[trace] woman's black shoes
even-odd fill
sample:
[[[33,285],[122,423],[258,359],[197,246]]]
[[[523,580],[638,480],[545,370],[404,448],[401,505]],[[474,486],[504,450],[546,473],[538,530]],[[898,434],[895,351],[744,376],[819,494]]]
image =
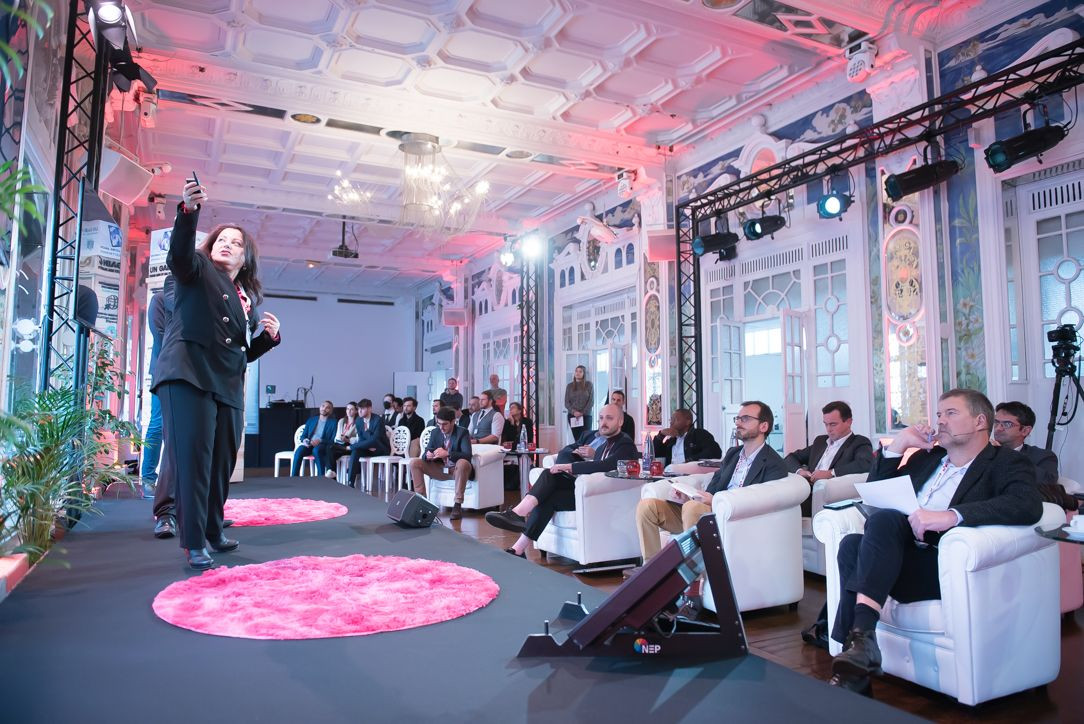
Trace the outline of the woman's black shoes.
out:
[[[521,553],[516,553],[513,548],[506,548],[505,552],[518,557],[526,559],[525,552]]]

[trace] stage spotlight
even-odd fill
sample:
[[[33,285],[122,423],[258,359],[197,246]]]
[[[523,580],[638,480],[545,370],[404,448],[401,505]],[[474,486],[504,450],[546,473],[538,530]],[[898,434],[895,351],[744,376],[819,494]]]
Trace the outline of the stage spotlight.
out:
[[[823,196],[817,203],[817,208],[818,216],[823,219],[837,218],[847,211],[853,200],[853,196],[836,191],[831,191]]]
[[[887,177],[884,183],[885,192],[893,202],[897,202],[904,197],[940,184],[952,176],[960,172],[962,165],[957,160],[949,159],[937,161],[917,167],[899,174],[894,174]]]
[[[736,246],[740,238],[735,232],[724,231],[696,237],[692,243],[692,251],[697,257],[712,253],[719,253],[719,260],[728,260],[736,257]]]
[[[512,246],[511,240],[506,237],[505,243],[499,255],[499,260],[502,265],[506,267],[512,266],[515,261],[515,255]]]
[[[136,35],[134,19],[130,10],[124,3],[114,0],[86,0],[85,4],[91,35],[96,51],[106,54],[111,71],[111,80],[120,91],[126,93],[131,89],[133,81],[141,81],[148,92],[153,92],[157,84],[156,80],[133,60],[131,48],[139,50],[138,39]]]
[[[1043,126],[1024,131],[1023,133],[1003,141],[996,141],[986,148],[984,153],[988,166],[995,172],[1001,172],[1010,168],[1020,161],[1040,155],[1054,147],[1066,137],[1067,133],[1065,126],[1056,124]]]
[[[536,259],[541,256],[544,246],[544,241],[538,232],[532,232],[521,238],[521,251],[525,259]]]
[[[762,217],[748,220],[743,225],[743,232],[747,240],[756,240],[766,236],[770,236],[786,226],[786,219],[780,215],[767,215]]]

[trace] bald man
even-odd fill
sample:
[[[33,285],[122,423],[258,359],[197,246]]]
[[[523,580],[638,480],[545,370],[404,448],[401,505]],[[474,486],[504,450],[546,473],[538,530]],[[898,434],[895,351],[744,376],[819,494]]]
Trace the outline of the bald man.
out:
[[[616,470],[618,460],[638,459],[639,454],[633,440],[621,431],[624,411],[617,405],[609,404],[600,410],[598,430],[586,432],[575,442],[561,450],[554,465],[543,472],[529,493],[514,508],[501,512],[486,513],[486,521],[497,528],[520,533],[519,539],[506,551],[523,558],[528,544],[538,538],[556,512],[575,510],[575,480],[578,475]]]

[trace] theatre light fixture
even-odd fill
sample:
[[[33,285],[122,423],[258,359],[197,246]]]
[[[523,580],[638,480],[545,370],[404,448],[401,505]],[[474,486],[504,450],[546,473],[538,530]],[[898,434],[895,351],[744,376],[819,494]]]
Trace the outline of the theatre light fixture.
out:
[[[544,240],[539,232],[535,231],[526,234],[520,241],[520,248],[524,259],[533,260],[539,258],[542,254],[545,244]]]
[[[111,80],[119,91],[126,93],[131,89],[133,82],[140,81],[148,92],[153,92],[157,84],[156,80],[133,60],[132,48],[140,49],[136,35],[134,19],[130,10],[124,3],[117,0],[86,0],[85,4],[91,36],[97,52],[105,54],[112,72]]]
[[[1066,125],[1050,124],[1046,105],[1040,105],[1044,122],[1043,126],[1031,128],[1027,119],[1026,109],[1022,116],[1024,132],[1008,139],[996,141],[986,148],[984,153],[988,166],[995,172],[1003,172],[1023,160],[1039,156],[1054,147],[1065,138],[1069,130]],[[1033,116],[1036,109],[1032,107]]]
[[[737,253],[736,247],[739,240],[738,234],[728,231],[722,231],[695,237],[692,243],[693,253],[697,256],[714,253],[718,253],[718,260],[730,260],[735,258]]]
[[[786,219],[781,215],[767,215],[744,222],[743,227],[743,232],[747,240],[756,240],[768,236],[774,236],[775,233],[786,226]]]
[[[828,177],[828,192],[821,197],[817,204],[817,213],[820,218],[825,219],[840,218],[853,202],[853,197],[849,192],[853,187],[848,172],[838,170]],[[848,183],[843,187],[845,178]]]
[[[506,237],[504,245],[499,255],[499,260],[502,265],[506,267],[511,267],[515,261],[515,254],[513,248],[513,243],[511,237]]]
[[[885,192],[894,203],[906,196],[936,186],[961,171],[963,166],[961,162],[955,159],[942,159],[940,147],[931,141],[923,150],[923,164],[898,174],[889,175],[884,182]],[[929,161],[932,155],[933,161]]]

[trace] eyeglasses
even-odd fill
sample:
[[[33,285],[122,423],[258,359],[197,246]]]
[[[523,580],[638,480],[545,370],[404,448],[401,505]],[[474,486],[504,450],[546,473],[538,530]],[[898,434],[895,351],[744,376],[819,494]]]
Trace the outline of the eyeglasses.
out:
[[[746,415],[741,415],[734,418],[734,422],[738,424],[745,424],[750,422],[754,422],[761,421],[758,417]]]
[[[997,428],[1005,430],[1009,430],[1014,427],[1021,426],[1017,422],[1006,420],[995,420],[993,425]]]

